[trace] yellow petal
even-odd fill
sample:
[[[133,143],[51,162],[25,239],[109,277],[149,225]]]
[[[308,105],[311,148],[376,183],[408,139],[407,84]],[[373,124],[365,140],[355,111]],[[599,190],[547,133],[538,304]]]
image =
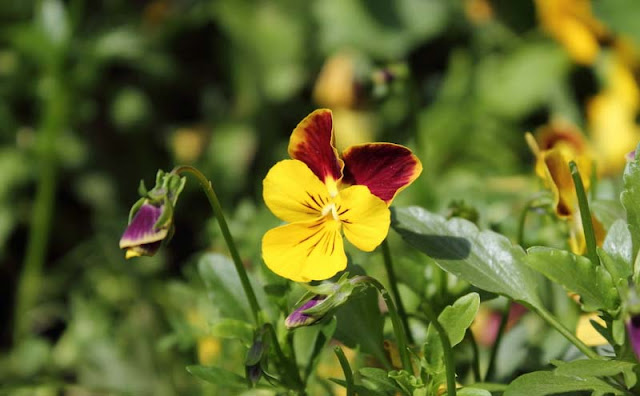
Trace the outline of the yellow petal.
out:
[[[577,338],[578,338],[588,346],[593,346],[604,345],[608,344],[607,340],[594,328],[590,321],[592,320],[603,326],[606,326],[605,322],[595,312],[590,314],[584,314],[580,316],[578,324],[577,323],[576,334]]]
[[[326,185],[320,181],[316,175],[302,162],[297,160],[284,160],[275,164],[268,173],[263,182],[263,197],[266,204],[273,213],[282,220],[288,222],[307,221],[320,217],[322,210],[330,200],[329,194]]]
[[[385,202],[381,199],[373,195],[366,186],[360,185],[354,185],[345,189],[340,192],[340,200],[336,209],[338,215],[340,220],[343,224],[345,236],[355,246],[364,251],[372,251],[384,240],[388,233],[390,222],[390,212]]]
[[[311,221],[292,223],[269,230],[264,236],[262,242],[262,255],[267,267],[280,276],[299,282],[308,282],[312,280],[322,280],[330,278],[338,272],[346,268],[347,260],[340,231],[340,223],[330,218],[321,218]]]
[[[590,158],[585,155],[576,155],[575,151],[569,146],[564,144],[558,144],[553,149],[547,150],[538,158],[538,162],[536,168],[537,174],[544,174],[545,183],[551,190],[553,194],[556,207],[556,214],[560,217],[567,217],[573,215],[577,209],[577,199],[572,177],[569,168],[568,164],[571,160],[575,161],[579,169],[585,190],[589,190],[592,166]]]

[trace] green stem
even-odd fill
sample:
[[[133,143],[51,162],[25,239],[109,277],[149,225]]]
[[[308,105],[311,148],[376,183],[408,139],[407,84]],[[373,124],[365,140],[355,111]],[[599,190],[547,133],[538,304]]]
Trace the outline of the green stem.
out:
[[[603,359],[602,357],[592,350],[578,338],[552,315],[552,314],[543,308],[536,308],[535,310],[538,315],[549,324],[553,327],[572,343],[582,352],[588,357],[592,359]]]
[[[305,387],[294,359],[293,361],[287,358],[284,354],[282,350],[275,330],[271,324],[267,323],[265,326],[271,337],[277,357],[280,363],[280,367],[284,368],[286,376],[286,378],[292,378],[296,387],[303,392]]]
[[[352,370],[348,361],[342,349],[338,346],[334,347],[334,352],[338,359],[344,373],[346,386],[346,396],[355,396],[354,387],[354,383]]]
[[[58,66],[52,65],[46,74],[49,80],[50,88],[44,98],[44,112],[40,128],[37,150],[39,155],[38,162],[38,177],[35,200],[33,205],[31,221],[22,272],[17,286],[16,305],[14,316],[14,328],[13,335],[15,344],[28,334],[30,326],[30,316],[41,290],[42,269],[46,254],[54,207],[56,184],[57,165],[56,154],[56,139],[68,123],[68,94],[62,73]]]
[[[367,276],[358,276],[360,281],[366,282],[375,287],[383,298],[387,306],[390,317],[396,338],[403,368],[410,373],[413,373],[413,370],[410,358],[405,331],[391,296],[381,283],[374,278]]]
[[[414,340],[409,326],[408,319],[399,291],[397,280],[393,267],[392,258],[387,238],[382,243],[382,248],[384,260],[384,264],[387,274],[390,288],[398,310],[403,326],[404,326],[409,344],[414,344]]]
[[[261,320],[260,315],[260,308],[256,296],[249,280],[248,276],[238,252],[234,241],[229,229],[221,206],[211,182],[197,169],[191,166],[183,165],[173,169],[172,173],[178,174],[185,173],[189,173],[196,177],[204,191],[212,208],[230,253],[241,282],[243,289],[248,300],[252,311],[255,323],[259,324]]]
[[[477,383],[482,381],[480,372],[479,355],[479,350],[478,345],[472,331],[470,329],[466,331],[466,336],[470,343],[472,348],[473,354],[472,371],[473,369],[474,378]]]
[[[495,368],[495,363],[499,346],[507,325],[510,311],[513,301],[509,299],[505,308],[501,315],[501,319],[497,334],[491,350],[490,358],[484,381],[490,381],[493,376],[493,372]]]
[[[574,161],[570,161],[569,166],[574,183],[578,200],[586,244],[587,248],[587,252],[586,256],[590,259],[593,265],[599,265],[599,260],[596,248],[596,241],[591,214],[589,208],[588,202],[583,183],[577,166]]]
[[[447,396],[456,396],[456,391],[455,364],[452,347],[448,335],[429,305],[425,303],[426,304],[422,304],[422,309],[430,323],[434,326],[440,338],[443,349],[443,359],[446,370],[447,392]]]

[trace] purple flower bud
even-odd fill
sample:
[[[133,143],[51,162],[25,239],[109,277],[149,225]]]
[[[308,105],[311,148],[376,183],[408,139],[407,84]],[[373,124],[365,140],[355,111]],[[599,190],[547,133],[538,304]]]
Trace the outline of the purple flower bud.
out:
[[[253,386],[258,382],[262,375],[262,369],[259,361],[257,364],[249,366],[245,366],[245,372],[247,380],[251,383],[252,387]]]
[[[126,249],[126,258],[128,258],[145,255],[146,256],[153,256],[159,248],[163,239],[167,237],[171,223],[156,226],[156,224],[163,213],[165,209],[165,205],[156,206],[145,201],[135,214],[121,238],[119,244],[121,249]]]
[[[313,298],[294,310],[285,320],[285,325],[287,329],[291,329],[312,324],[323,318],[325,314],[305,314],[304,311],[314,307],[325,300],[327,296],[321,296],[317,295],[313,297]]]
[[[630,151],[632,152],[627,153],[625,157],[627,162],[630,162],[635,160],[636,154],[636,150]]]
[[[627,330],[630,338],[631,344],[635,353],[637,358],[640,359],[640,315],[634,315],[627,323]]]

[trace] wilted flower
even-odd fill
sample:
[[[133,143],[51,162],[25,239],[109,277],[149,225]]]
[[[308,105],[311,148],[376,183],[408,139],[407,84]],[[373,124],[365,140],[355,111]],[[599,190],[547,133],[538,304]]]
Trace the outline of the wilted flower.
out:
[[[171,173],[166,173],[160,170],[157,174],[155,187],[148,192],[142,183],[140,191],[142,198],[135,203],[130,212],[128,225],[120,240],[119,247],[126,250],[126,259],[143,255],[150,256],[155,254],[164,240],[170,237],[173,230],[173,209],[180,193],[184,187],[186,179]]]
[[[396,194],[414,181],[422,171],[422,165],[409,149],[403,146],[387,143],[371,143],[353,146],[346,149],[340,159],[335,147],[332,114],[330,110],[322,109],[313,112],[298,125],[291,136],[288,151],[293,160],[283,160],[274,165],[265,177],[263,195],[266,204],[273,213],[288,224],[269,230],[264,236],[262,242],[262,256],[267,266],[278,275],[299,282],[327,279],[345,268],[347,263],[342,237],[342,231],[351,243],[362,251],[373,251],[387,236],[390,223],[390,212],[388,208]]]

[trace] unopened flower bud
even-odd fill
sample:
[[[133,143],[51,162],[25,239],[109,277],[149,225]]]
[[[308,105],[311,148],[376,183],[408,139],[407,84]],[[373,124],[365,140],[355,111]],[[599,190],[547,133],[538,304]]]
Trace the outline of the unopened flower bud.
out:
[[[131,210],[128,225],[120,240],[119,247],[126,250],[126,258],[130,258],[144,255],[151,256],[155,254],[161,245],[162,241],[170,238],[173,231],[173,209],[180,193],[184,187],[186,180],[172,173],[166,173],[160,170],[157,175],[155,187],[148,192],[142,183],[140,190],[142,197],[134,205]]]

